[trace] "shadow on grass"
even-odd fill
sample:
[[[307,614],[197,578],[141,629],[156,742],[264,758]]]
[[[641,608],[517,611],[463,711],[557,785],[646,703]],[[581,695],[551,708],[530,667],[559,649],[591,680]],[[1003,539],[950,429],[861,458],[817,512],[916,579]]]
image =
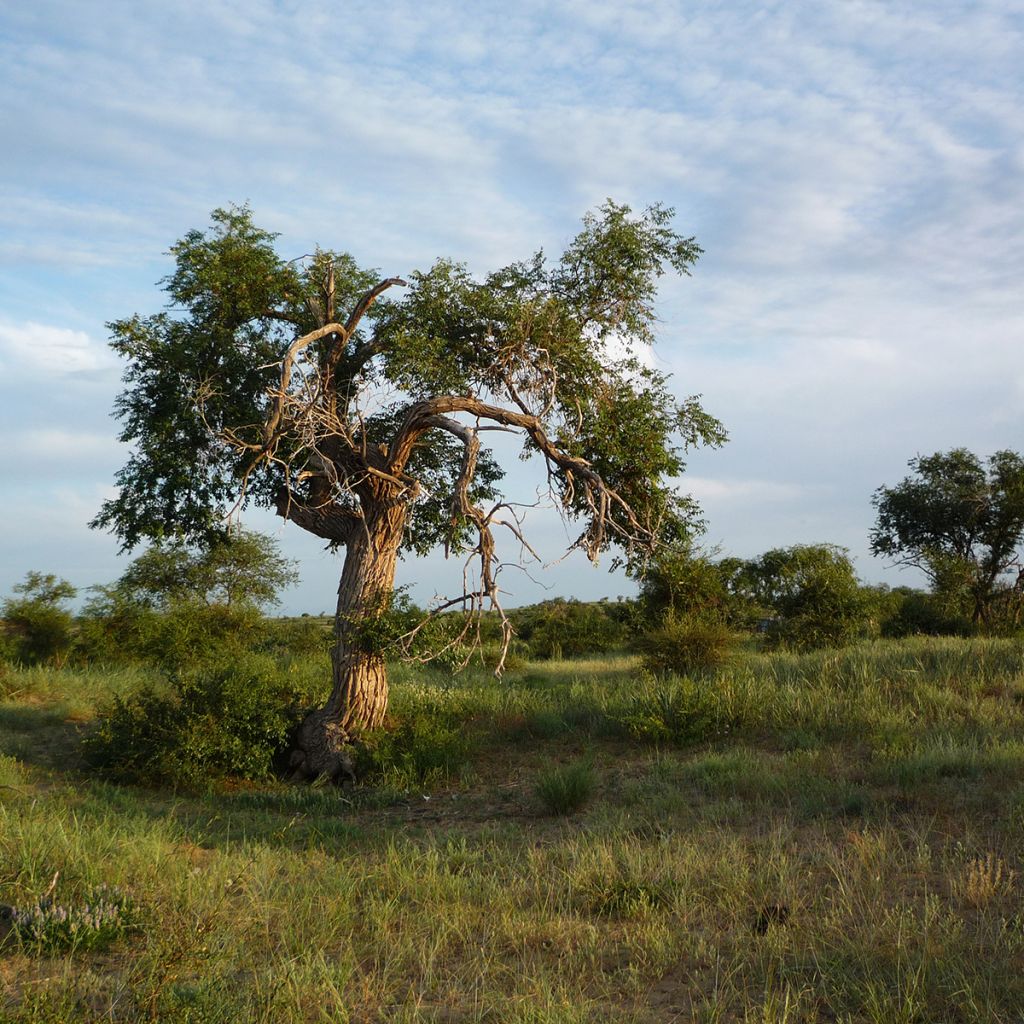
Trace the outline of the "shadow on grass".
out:
[[[3,703],[0,707],[0,753],[14,757],[28,765],[53,770],[79,770],[82,766],[80,743],[83,726],[81,722],[68,719],[66,709],[59,706],[35,707],[30,705]]]

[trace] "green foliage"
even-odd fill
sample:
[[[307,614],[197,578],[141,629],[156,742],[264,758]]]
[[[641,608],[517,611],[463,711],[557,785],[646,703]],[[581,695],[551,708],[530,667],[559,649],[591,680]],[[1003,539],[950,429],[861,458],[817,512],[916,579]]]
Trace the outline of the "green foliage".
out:
[[[711,617],[681,616],[670,614],[661,625],[643,634],[634,641],[633,647],[641,656],[644,668],[654,674],[676,673],[681,675],[706,672],[723,664],[735,650],[739,642],[739,635],[720,619]]]
[[[581,602],[574,599],[556,598],[542,603],[511,611],[510,616],[517,638],[525,644],[531,657],[543,659],[555,659],[607,652],[624,646],[631,634],[632,607],[624,602]]]
[[[730,562],[717,563],[710,554],[697,550],[690,545],[662,547],[651,559],[636,570],[640,578],[639,602],[649,622],[669,614],[679,617],[712,618],[723,619],[732,617],[732,605],[736,602],[728,586]]]
[[[688,677],[655,678],[648,676],[643,682],[641,690],[617,716],[619,724],[632,736],[645,742],[690,745],[717,739],[727,734],[738,724],[712,679],[695,680]]]
[[[76,644],[76,656],[87,662],[114,664],[136,661],[158,665],[168,670],[176,670],[243,655],[247,652],[274,646],[273,631],[259,610],[251,605],[213,605],[192,601],[178,601],[165,610],[159,610],[134,601],[115,588],[100,588],[82,612]]]
[[[128,549],[145,539],[177,535],[204,542],[223,536],[224,513],[235,503],[251,457],[220,441],[219,432],[224,426],[241,430],[243,438],[259,443],[259,431],[251,426],[262,422],[267,392],[276,379],[274,365],[287,345],[290,324],[273,318],[274,311],[310,321],[303,309],[302,283],[297,269],[279,259],[273,249],[274,235],[254,227],[247,207],[214,210],[210,235],[194,230],[171,249],[176,269],[164,282],[172,310],[188,310],[187,316],[165,311],[149,317],[135,316],[108,324],[113,349],[126,361],[125,388],[114,408],[123,425],[120,440],[133,446],[133,454],[117,476],[118,496],[104,505],[94,525],[115,528]],[[266,472],[257,471],[248,480],[248,494],[269,501],[272,484]]]
[[[157,544],[134,560],[113,587],[93,587],[93,595],[84,606],[75,643],[75,657],[82,661],[111,664],[140,661],[174,670],[262,650],[280,650],[286,630],[264,618],[259,606],[277,602],[277,590],[297,579],[293,564],[280,556],[273,539],[247,531],[237,531],[205,548],[190,547],[179,541]],[[292,628],[287,640],[308,652],[323,650],[324,630]]]
[[[424,689],[408,694],[401,707],[394,710],[384,728],[362,734],[356,750],[356,773],[358,778],[385,782],[399,788],[423,788],[447,780],[466,764],[476,746],[477,740],[468,727],[469,712],[458,702]]]
[[[255,227],[247,207],[214,210],[209,232],[193,231],[172,248],[176,268],[165,281],[170,311],[111,323],[112,345],[127,362],[125,388],[115,408],[134,453],[118,477],[119,495],[105,504],[93,524],[113,529],[129,548],[146,538],[180,537],[204,543],[223,534],[224,515],[240,501],[269,507],[334,544],[347,544],[346,525],[366,516],[383,496],[364,486],[369,471],[392,475],[406,508],[404,547],[420,553],[441,542],[458,551],[484,521],[465,509],[499,501],[500,468],[485,447],[465,464],[466,438],[441,416],[464,413],[521,434],[526,452],[541,453],[564,511],[585,521],[583,545],[594,553],[611,543],[648,538],[667,517],[685,523],[695,519],[696,507],[667,484],[682,471],[687,448],[724,441],[723,427],[692,398],[679,402],[668,392],[665,377],[620,352],[652,341],[657,280],[667,269],[686,274],[701,252],[697,244],[671,229],[672,210],[656,204],[637,214],[610,201],[584,220],[583,228],[557,262],[538,255],[476,280],[463,266],[443,259],[404,282],[380,278],[345,255],[319,250],[307,261],[286,261],[274,252],[274,236]],[[581,459],[623,500],[593,503],[596,485]],[[384,292],[400,284],[408,288],[399,301]],[[437,399],[436,411],[415,404]]]
[[[966,635],[972,631],[970,620],[955,610],[950,610],[947,603],[938,596],[907,587],[892,588],[864,588],[865,603],[869,614],[876,627],[876,634],[888,638],[899,638],[917,635],[943,636]]]
[[[913,459],[908,463],[913,473],[894,487],[879,487],[872,500],[878,515],[871,536],[872,552],[921,569],[929,578],[946,614],[969,616],[976,627],[996,631],[1017,628],[1024,605],[1024,580],[1018,550],[1024,531],[1024,461],[1019,454],[1004,449],[990,457],[987,467],[972,453],[962,448]]]
[[[581,760],[565,766],[555,766],[541,773],[538,778],[535,788],[536,794],[550,814],[563,816],[575,813],[584,807],[590,800],[596,787],[597,778],[593,766],[589,761]]]
[[[100,886],[83,894],[79,899],[69,903],[58,903],[55,898],[47,897],[28,907],[13,909],[10,922],[13,933],[24,949],[38,955],[57,955],[71,951],[76,952],[102,949],[136,931],[140,925],[139,913],[131,897],[116,889]]]
[[[295,563],[282,557],[273,538],[252,531],[235,530],[204,547],[190,546],[180,539],[159,542],[133,561],[115,585],[121,597],[144,606],[165,609],[182,602],[226,606],[245,604],[260,606],[279,603],[278,591],[294,584],[298,579]]]
[[[262,780],[271,774],[274,761],[302,714],[310,695],[297,688],[294,679],[282,674],[273,660],[252,655],[173,677],[167,689],[144,688],[125,697],[117,697],[102,713],[98,726],[82,744],[89,764],[104,777],[120,781],[201,788],[227,776]]]
[[[737,575],[738,586],[746,590],[750,599],[772,610],[776,618],[768,624],[764,638],[772,645],[798,649],[847,645],[864,634],[868,627],[868,608],[846,549],[826,543],[774,549],[747,563]]]
[[[15,593],[22,596],[6,598],[0,605],[0,617],[3,621],[2,626],[0,653],[13,660],[29,665],[63,662],[72,644],[74,618],[62,604],[76,595],[77,591],[71,584],[52,574],[44,574],[34,571],[28,573],[24,581],[13,588]]]

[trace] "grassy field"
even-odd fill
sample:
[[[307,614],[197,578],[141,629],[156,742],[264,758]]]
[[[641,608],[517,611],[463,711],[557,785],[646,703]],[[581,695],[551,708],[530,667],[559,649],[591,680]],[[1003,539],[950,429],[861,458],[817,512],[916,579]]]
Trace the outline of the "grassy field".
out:
[[[46,894],[73,917],[103,885],[131,905],[124,932],[88,949],[9,941],[0,950],[0,1021],[109,1021],[668,1022],[1021,1022],[1024,1010],[1024,646],[1010,641],[919,640],[809,655],[746,655],[705,681],[661,683],[643,676],[630,658],[534,664],[500,683],[479,673],[452,682],[418,669],[395,668],[394,721],[416,735],[391,770],[344,792],[274,785],[230,787],[199,796],[119,787],[88,778],[77,745],[104,698],[140,684],[141,673],[6,671],[0,683],[0,903],[25,909]]]

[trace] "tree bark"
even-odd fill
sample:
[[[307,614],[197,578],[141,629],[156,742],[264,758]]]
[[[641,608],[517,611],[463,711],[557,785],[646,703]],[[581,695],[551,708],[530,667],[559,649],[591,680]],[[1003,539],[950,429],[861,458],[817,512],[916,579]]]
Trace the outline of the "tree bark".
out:
[[[390,607],[398,554],[406,518],[405,503],[399,499],[373,502],[363,522],[349,539],[339,586],[334,628],[335,644],[332,653],[332,691],[324,707],[308,715],[299,728],[291,761],[294,778],[316,779],[324,775],[337,783],[355,778],[347,747],[358,732],[382,726],[388,706],[388,678],[384,651],[379,649],[380,637],[372,627]]]

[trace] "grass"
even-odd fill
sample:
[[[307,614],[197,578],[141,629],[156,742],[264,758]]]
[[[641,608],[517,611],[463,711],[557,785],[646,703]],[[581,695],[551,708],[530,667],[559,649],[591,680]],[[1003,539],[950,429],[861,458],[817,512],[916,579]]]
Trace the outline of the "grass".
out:
[[[597,780],[592,765],[587,761],[579,761],[563,767],[556,767],[543,771],[538,777],[535,791],[549,813],[556,815],[569,815],[581,810],[591,798],[594,792]]]
[[[743,656],[700,682],[700,717],[709,729],[636,733],[636,710],[664,706],[678,715],[678,694],[622,658],[531,665],[501,684],[478,672],[456,682],[405,667],[394,672],[393,713],[409,766],[353,791],[250,785],[193,797],[95,782],[77,767],[76,742],[107,693],[139,682],[132,674],[7,672],[0,707],[0,903],[30,908],[51,889],[55,905],[82,907],[102,885],[132,901],[132,928],[101,949],[36,949],[9,941],[0,948],[0,1022],[147,1021],[653,1022],[660,1021],[1018,1022],[1024,1004],[1022,874],[1024,839],[1024,650],[1012,641],[931,640],[868,645],[828,654]],[[585,798],[568,813],[546,814],[537,787],[550,778]],[[419,748],[431,742],[430,720],[464,740],[440,769]]]

